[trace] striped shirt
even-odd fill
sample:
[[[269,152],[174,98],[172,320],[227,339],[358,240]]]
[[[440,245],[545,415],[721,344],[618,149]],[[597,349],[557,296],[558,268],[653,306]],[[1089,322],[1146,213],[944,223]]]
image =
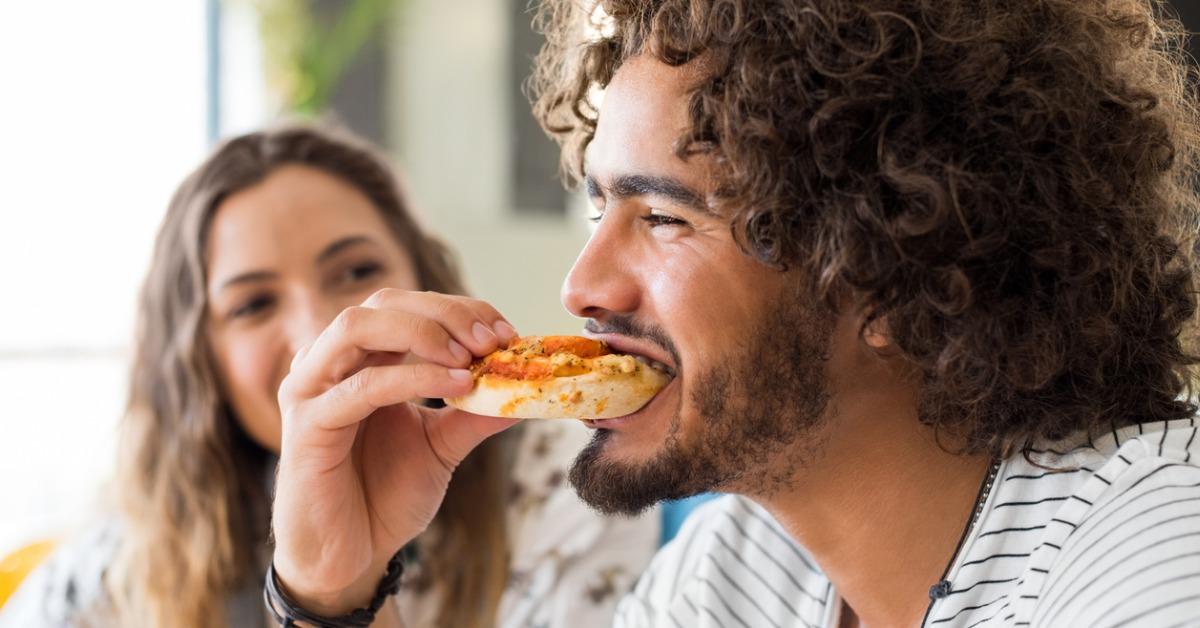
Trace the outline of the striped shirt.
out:
[[[949,592],[933,604],[924,625],[933,628],[977,628],[1037,626],[1200,626],[1200,439],[1194,419],[1130,427],[1103,435],[1061,442],[1003,461],[979,519],[947,572]],[[618,607],[615,627],[835,628],[840,621],[841,599],[814,559],[762,508],[744,497],[727,496],[699,508],[673,542],[661,551],[634,590]]]

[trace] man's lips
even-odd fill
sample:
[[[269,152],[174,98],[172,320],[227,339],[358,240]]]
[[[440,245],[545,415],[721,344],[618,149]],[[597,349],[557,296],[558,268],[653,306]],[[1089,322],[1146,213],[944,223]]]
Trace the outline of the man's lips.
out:
[[[584,336],[604,342],[617,353],[622,353],[642,358],[651,362],[656,362],[663,367],[673,378],[678,372],[678,366],[664,350],[656,344],[618,334],[597,334],[584,330]]]

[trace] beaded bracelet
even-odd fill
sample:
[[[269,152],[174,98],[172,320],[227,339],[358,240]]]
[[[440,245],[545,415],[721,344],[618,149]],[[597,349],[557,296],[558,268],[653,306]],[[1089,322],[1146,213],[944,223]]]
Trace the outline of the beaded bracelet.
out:
[[[371,625],[388,597],[398,592],[404,564],[403,557],[405,550],[401,549],[389,560],[386,571],[368,607],[355,609],[348,614],[332,618],[318,615],[304,609],[284,592],[274,568],[273,562],[269,565],[264,585],[264,600],[273,618],[284,628],[298,627],[297,621],[316,628],[365,628]]]

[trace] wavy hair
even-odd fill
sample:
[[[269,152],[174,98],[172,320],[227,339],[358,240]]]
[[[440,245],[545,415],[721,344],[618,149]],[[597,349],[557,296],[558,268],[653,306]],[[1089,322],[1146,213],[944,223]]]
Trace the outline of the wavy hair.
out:
[[[138,335],[118,464],[117,489],[124,530],[116,559],[105,580],[121,625],[184,628],[216,628],[226,626],[225,605],[232,593],[260,582],[269,559],[269,484],[274,457],[253,442],[240,428],[220,389],[204,325],[206,308],[205,243],[212,216],[225,198],[264,179],[282,165],[300,164],[324,170],[355,186],[374,202],[400,246],[411,256],[421,289],[457,294],[466,293],[449,249],[417,225],[386,160],[367,145],[342,134],[314,127],[292,126],[241,136],[224,144],[182,184],[171,201],[157,237],[152,262],[141,292]],[[424,584],[438,583],[440,627],[490,627],[507,574],[507,541],[503,524],[510,439],[491,439],[469,456],[452,481],[422,553]]]
[[[609,0],[543,2],[538,18],[547,38],[530,84],[536,113],[544,128],[563,145],[563,171],[574,180],[582,175],[584,150],[595,132],[598,111],[589,94],[607,85],[625,60],[643,53],[675,67],[701,58],[707,73],[688,93],[689,127],[673,146],[680,158],[706,153],[716,162],[716,204],[729,217],[732,234],[745,252],[771,267],[798,269],[812,296],[836,311],[849,302],[883,325],[902,354],[922,372],[921,420],[965,440],[965,452],[1011,453],[1039,440],[1191,415],[1192,366],[1198,361],[1190,337],[1196,306],[1192,252],[1197,225],[1199,125],[1195,73],[1184,52],[1185,33],[1160,0]]]

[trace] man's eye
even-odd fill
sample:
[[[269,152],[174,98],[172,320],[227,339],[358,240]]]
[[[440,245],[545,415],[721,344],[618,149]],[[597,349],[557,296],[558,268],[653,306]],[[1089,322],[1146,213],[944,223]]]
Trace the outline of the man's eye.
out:
[[[687,224],[685,221],[670,215],[658,213],[652,213],[641,217],[642,219],[652,227],[669,226],[682,226]]]
[[[268,295],[260,295],[254,297],[245,303],[237,307],[229,313],[229,318],[234,319],[251,317],[265,310],[274,304],[274,298]]]

